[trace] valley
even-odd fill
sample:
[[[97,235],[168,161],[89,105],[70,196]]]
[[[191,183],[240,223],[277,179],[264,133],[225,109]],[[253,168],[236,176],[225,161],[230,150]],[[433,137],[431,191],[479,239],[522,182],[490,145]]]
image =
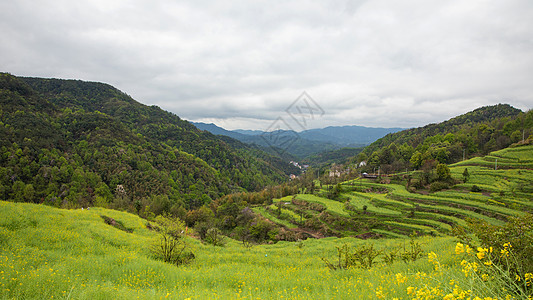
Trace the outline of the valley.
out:
[[[150,222],[132,214],[101,208],[67,210],[32,204],[0,202],[0,267],[0,292],[3,297],[21,299],[46,298],[99,299],[163,298],[178,299],[220,299],[324,298],[349,299],[364,297],[379,299],[442,299],[460,299],[461,295],[498,295],[498,286],[487,285],[480,273],[465,277],[464,256],[458,249],[458,238],[451,236],[452,228],[467,225],[470,217],[500,227],[510,218],[531,213],[533,172],[526,166],[533,161],[533,145],[502,149],[482,158],[471,159],[450,166],[451,176],[459,180],[467,167],[471,178],[451,189],[428,194],[407,192],[403,184],[358,178],[340,182],[339,201],[325,197],[331,185],[323,185],[314,194],[295,194],[276,199],[268,206],[253,206],[253,211],[285,228],[303,233],[308,232],[307,239],[271,244],[246,244],[239,240],[226,238],[224,246],[214,246],[200,241],[195,233],[189,228],[184,238],[195,254],[195,260],[188,264],[176,266],[165,263],[154,257],[150,247],[158,238],[149,228]],[[330,269],[324,261],[336,262],[341,244],[361,250],[370,245],[380,253],[371,269],[360,266],[341,270]],[[388,261],[385,254],[402,253],[410,242],[421,250],[414,260],[406,261],[399,258]],[[485,166],[495,156],[508,164],[499,170]],[[103,215],[116,221],[128,230],[121,230],[105,224]],[[472,192],[473,186],[478,186],[482,191]],[[526,290],[531,279],[524,279]],[[476,282],[485,284],[473,287]],[[509,236],[502,239],[517,239]]]
[[[303,299],[525,299],[532,296],[533,264],[532,232],[533,194],[533,114],[503,104],[484,107],[440,123],[386,134],[363,148],[337,144],[326,152],[323,146],[340,137],[329,140],[308,140],[298,146],[308,152],[280,152],[271,147],[240,141],[225,134],[215,135],[157,107],[140,104],[121,91],[105,84],[82,81],[17,77],[2,72],[0,82],[0,299],[133,299]],[[248,136],[258,132],[233,132]]]

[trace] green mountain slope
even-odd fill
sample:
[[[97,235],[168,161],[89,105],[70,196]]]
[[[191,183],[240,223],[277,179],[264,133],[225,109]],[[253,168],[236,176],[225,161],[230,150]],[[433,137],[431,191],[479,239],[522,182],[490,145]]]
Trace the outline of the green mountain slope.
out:
[[[408,168],[418,169],[427,162],[436,161],[442,163],[453,163],[462,159],[478,155],[484,155],[492,151],[502,149],[533,134],[533,111],[523,112],[506,104],[498,104],[498,105],[483,107],[441,123],[411,129],[387,135],[368,146],[358,158],[357,162],[366,160],[370,167],[380,167],[386,172],[404,170]]]
[[[176,212],[200,206],[220,196],[234,191],[256,190],[285,180],[285,174],[269,162],[255,155],[256,150],[243,146],[236,149],[207,132],[203,132],[177,116],[154,106],[149,107],[139,103],[120,91],[106,84],[71,80],[28,78],[18,78],[5,73],[0,76],[0,199],[44,203],[66,207],[93,205],[110,205],[146,213],[170,210]]]

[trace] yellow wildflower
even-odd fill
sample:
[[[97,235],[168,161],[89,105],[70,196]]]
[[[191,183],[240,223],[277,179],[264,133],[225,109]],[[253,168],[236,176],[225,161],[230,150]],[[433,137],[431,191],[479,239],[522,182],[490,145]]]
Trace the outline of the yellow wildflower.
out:
[[[444,299],[442,300],[451,300],[455,299],[454,295],[452,294],[448,294],[442,298]]]
[[[455,249],[456,256],[457,255],[459,255],[465,252],[464,245],[461,243],[457,243]]]
[[[533,279],[533,273],[527,273],[524,275],[524,279],[526,282],[528,287],[529,286],[530,286]]]
[[[437,256],[434,252],[430,252],[429,254],[428,252],[428,261],[431,262],[436,262],[437,260]]]
[[[396,279],[398,283],[398,284],[403,283],[407,281],[407,277],[401,274],[402,273],[397,273],[396,275]]]
[[[415,292],[416,288],[415,288],[411,286],[410,285],[407,289],[407,294],[413,294]]]
[[[509,256],[509,251],[506,249],[502,249],[501,251],[501,255],[502,257],[506,257]]]
[[[450,280],[449,284],[451,285],[455,285],[455,281],[453,280],[454,279]]]
[[[488,249],[484,248],[478,247],[478,251],[477,255],[478,259],[482,260],[485,256],[485,255],[488,251]]]

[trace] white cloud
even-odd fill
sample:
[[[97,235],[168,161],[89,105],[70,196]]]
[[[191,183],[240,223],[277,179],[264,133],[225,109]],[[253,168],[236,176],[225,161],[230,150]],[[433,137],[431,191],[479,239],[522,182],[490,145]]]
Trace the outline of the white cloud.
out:
[[[533,38],[533,3],[527,0],[421,1],[263,1],[248,2],[230,1],[121,1],[38,1],[21,0],[0,2],[0,70],[23,76],[74,78],[110,83],[144,103],[158,105],[187,119],[210,120],[228,128],[249,128],[262,129],[284,113],[284,109],[304,91],[308,92],[326,112],[324,116],[309,123],[310,127],[347,124],[390,127],[411,127],[444,120],[480,106],[506,102],[522,109],[530,109],[533,102]]]

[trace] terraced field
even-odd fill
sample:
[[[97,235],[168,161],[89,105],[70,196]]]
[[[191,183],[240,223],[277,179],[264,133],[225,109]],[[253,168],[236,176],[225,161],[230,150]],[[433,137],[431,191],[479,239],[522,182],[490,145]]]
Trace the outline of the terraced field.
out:
[[[468,218],[480,219],[495,225],[501,225],[510,217],[522,216],[525,212],[533,213],[533,146],[523,146],[496,151],[484,157],[478,157],[448,166],[452,177],[458,182],[452,188],[432,193],[422,190],[411,192],[406,189],[406,182],[396,182],[392,184],[382,184],[375,180],[358,178],[341,184],[343,191],[337,199],[327,199],[327,186],[314,195],[300,194],[275,200],[283,202],[282,213],[289,216],[291,210],[301,218],[305,214],[305,221],[321,222],[325,234],[341,236],[388,237],[400,237],[415,233],[419,235],[443,235],[450,234],[454,226],[464,226]],[[289,222],[291,226],[286,227],[302,226],[304,222],[298,222],[298,217],[293,216],[280,222],[270,218],[274,222],[283,225]],[[310,210],[305,203],[318,203],[324,207],[322,211]],[[470,175],[467,181],[463,182],[463,173],[466,167]],[[267,214],[262,214],[269,219]]]

